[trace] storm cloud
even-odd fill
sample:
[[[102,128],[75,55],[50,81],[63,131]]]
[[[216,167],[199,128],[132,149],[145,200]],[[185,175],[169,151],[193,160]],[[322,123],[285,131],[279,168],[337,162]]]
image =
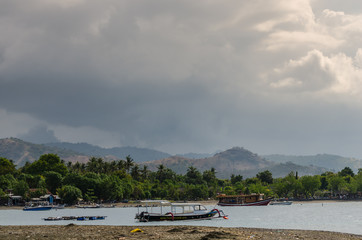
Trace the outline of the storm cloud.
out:
[[[241,146],[261,154],[268,153],[302,154],[331,153],[362,158],[362,151],[358,143],[362,140],[362,71],[362,12],[357,11],[360,2],[356,0],[343,1],[305,0],[293,2],[285,0],[269,1],[265,0],[251,1],[237,0],[217,1],[107,0],[101,1],[68,0],[62,1],[50,0],[5,0],[0,2],[0,137],[23,136],[46,136],[55,140],[74,142],[85,142],[106,147],[121,146],[135,146],[152,148],[170,153],[210,152],[235,146]]]

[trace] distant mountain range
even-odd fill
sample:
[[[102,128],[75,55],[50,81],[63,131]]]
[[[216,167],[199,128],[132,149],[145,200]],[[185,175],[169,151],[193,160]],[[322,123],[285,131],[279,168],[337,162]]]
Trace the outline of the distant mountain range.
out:
[[[4,139],[0,139],[0,157],[4,157],[11,160],[19,167],[23,166],[27,162],[33,162],[39,159],[40,156],[44,154],[51,153],[57,154],[60,158],[66,161],[75,161],[84,162],[88,161],[88,156],[79,153],[69,149],[60,149],[56,147],[52,147],[39,144],[35,144],[31,143],[15,138],[6,138]]]
[[[0,139],[0,156],[13,160],[16,165],[20,167],[24,165],[26,161],[32,162],[38,159],[42,155],[48,153],[53,153],[58,155],[62,159],[66,161],[77,162],[87,162],[90,157],[101,157],[107,160],[116,160],[125,159],[127,155],[130,155],[136,163],[155,160],[171,156],[169,154],[154,150],[143,148],[131,147],[103,148],[85,143],[59,143],[37,144],[30,143],[16,138],[7,138],[3,139]]]
[[[272,155],[260,156],[245,149],[240,147],[236,147],[214,154],[202,154],[192,153],[172,156],[171,154],[145,148],[129,147],[103,148],[85,143],[60,143],[38,144],[29,143],[17,138],[0,139],[0,157],[4,157],[13,160],[15,164],[19,167],[23,166],[27,161],[32,162],[38,159],[42,154],[51,153],[55,153],[62,159],[66,161],[77,162],[87,162],[91,156],[102,157],[105,161],[125,159],[128,154],[140,165],[147,165],[149,169],[155,171],[161,163],[165,166],[180,174],[185,174],[190,166],[194,166],[201,172],[215,168],[218,178],[229,178],[231,174],[240,175],[247,177],[253,177],[259,172],[267,170],[271,171],[274,177],[283,177],[292,171],[297,172],[300,176],[320,174],[327,171],[332,171],[337,172],[347,166],[357,173],[358,169],[362,167],[362,161],[357,159],[325,154],[309,156],[300,156]]]
[[[313,166],[302,166],[290,162],[286,163],[277,163],[267,160],[264,158],[243,148],[235,147],[228,150],[215,154],[214,156],[200,159],[193,159],[177,156],[173,156],[163,159],[143,163],[139,164],[148,166],[151,171],[156,171],[158,166],[162,164],[167,167],[180,174],[185,174],[190,165],[202,172],[206,170],[210,170],[212,167],[216,170],[218,178],[229,178],[231,174],[240,175],[244,177],[253,177],[259,172],[267,170],[271,171],[274,177],[283,177],[292,171],[296,172],[297,170],[300,176],[305,175],[311,175],[320,174],[328,170],[326,168]]]
[[[115,160],[124,159],[129,155],[131,156],[136,163],[155,160],[165,158],[171,156],[170,154],[155,150],[145,148],[131,147],[124,147],[104,148],[85,143],[70,143],[62,142],[60,143],[53,143],[43,144],[46,146],[60,148],[58,149],[71,150],[88,156],[101,157],[105,157],[109,159]]]
[[[278,163],[286,163],[288,162],[304,166],[314,166],[326,168],[333,172],[337,172],[341,170],[346,167],[350,167],[355,173],[358,173],[358,169],[362,168],[362,160],[354,158],[349,158],[336,155],[325,154],[321,154],[306,156],[297,156],[285,155],[276,154],[272,155],[268,155],[262,156],[267,160]]]

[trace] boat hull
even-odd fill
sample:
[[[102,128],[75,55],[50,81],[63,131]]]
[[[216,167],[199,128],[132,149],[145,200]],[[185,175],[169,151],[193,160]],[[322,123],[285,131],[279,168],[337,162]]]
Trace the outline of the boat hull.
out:
[[[27,211],[42,211],[51,210],[52,208],[52,206],[44,206],[40,207],[26,207],[22,210]]]
[[[269,204],[272,199],[264,199],[266,200],[255,201],[257,202],[245,203],[240,203],[242,204],[234,203],[220,203],[219,201],[218,205],[221,206],[265,206]]]
[[[270,205],[292,205],[292,202],[288,202],[290,201],[286,202],[271,202]]]

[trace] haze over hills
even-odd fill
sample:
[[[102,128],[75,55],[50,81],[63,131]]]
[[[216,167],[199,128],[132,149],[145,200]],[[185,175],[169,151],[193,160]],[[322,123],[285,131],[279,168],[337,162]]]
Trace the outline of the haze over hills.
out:
[[[229,178],[231,174],[240,175],[247,177],[253,177],[259,172],[267,170],[271,171],[274,177],[283,177],[292,171],[298,171],[299,176],[320,174],[326,171],[332,171],[337,172],[347,166],[351,168],[356,172],[362,165],[362,161],[357,159],[340,157],[335,155],[321,154],[313,156],[298,156],[274,155],[260,156],[241,147],[236,147],[214,154],[188,154],[172,156],[170,154],[150,149],[131,147],[103,148],[85,143],[62,143],[34,144],[15,138],[8,138],[4,139],[0,139],[0,157],[4,157],[13,160],[15,164],[19,167],[23,166],[26,161],[32,162],[38,159],[42,154],[51,153],[55,153],[62,159],[66,161],[77,162],[86,162],[93,156],[102,158],[106,161],[124,159],[129,154],[138,165],[147,165],[150,170],[157,170],[157,167],[161,164],[175,171],[176,173],[185,174],[190,166],[194,166],[201,172],[215,168],[219,178]]]
[[[45,146],[56,147],[62,149],[72,150],[77,152],[88,156],[103,157],[107,157],[114,160],[118,159],[125,159],[129,154],[136,163],[155,160],[165,158],[171,156],[170,154],[155,150],[145,148],[131,147],[124,147],[104,148],[86,143],[76,143],[58,142],[56,143],[50,143],[44,144]]]
[[[327,154],[321,154],[305,156],[297,156],[285,155],[276,154],[272,155],[268,155],[262,156],[267,160],[278,163],[286,163],[288,162],[304,166],[315,166],[325,168],[331,170],[329,171],[337,172],[346,167],[350,167],[356,174],[358,171],[358,169],[362,168],[362,160],[354,158],[342,157],[342,156]]]
[[[156,171],[158,166],[162,164],[166,167],[171,169],[177,173],[181,174],[185,174],[189,166],[192,166],[196,168],[201,172],[215,168],[217,173],[217,177],[222,178],[229,178],[232,174],[239,175],[246,177],[253,177],[259,172],[267,170],[271,171],[274,177],[283,177],[292,171],[298,171],[299,176],[306,175],[320,174],[328,170],[326,168],[311,166],[302,166],[292,163],[277,163],[269,161],[264,158],[241,147],[235,147],[219,153],[218,153],[211,157],[199,159],[190,159],[178,156],[173,156],[164,159],[143,163],[140,165],[147,165],[151,171]]]
[[[66,161],[70,161],[74,162],[78,161],[80,162],[84,162],[88,161],[89,157],[87,156],[68,149],[60,149],[56,147],[52,147],[39,144],[35,144],[23,141],[23,140],[15,138],[6,138],[4,139],[0,139],[0,157],[4,157],[8,159],[13,160],[14,164],[19,167],[23,166],[27,162],[33,162],[39,159],[40,156],[44,154],[51,153],[57,154],[60,158]]]

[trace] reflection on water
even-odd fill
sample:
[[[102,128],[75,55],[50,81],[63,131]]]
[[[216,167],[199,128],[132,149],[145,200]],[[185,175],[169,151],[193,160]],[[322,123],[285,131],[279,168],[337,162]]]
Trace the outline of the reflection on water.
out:
[[[277,205],[249,207],[217,207],[225,212],[229,216],[229,220],[221,219],[180,221],[172,222],[160,222],[138,223],[134,218],[138,208],[109,208],[87,209],[67,209],[33,212],[28,212],[20,210],[0,210],[0,225],[65,225],[71,223],[82,225],[122,225],[126,226],[135,225],[140,226],[147,225],[192,225],[199,226],[232,227],[266,228],[279,229],[295,229],[320,230],[362,234],[362,202],[338,202],[322,203],[315,202],[289,205]],[[106,220],[88,221],[77,221],[73,220],[67,221],[54,221],[48,222],[41,219],[49,217],[74,216],[99,216],[107,216]],[[207,206],[209,210],[216,206]]]

